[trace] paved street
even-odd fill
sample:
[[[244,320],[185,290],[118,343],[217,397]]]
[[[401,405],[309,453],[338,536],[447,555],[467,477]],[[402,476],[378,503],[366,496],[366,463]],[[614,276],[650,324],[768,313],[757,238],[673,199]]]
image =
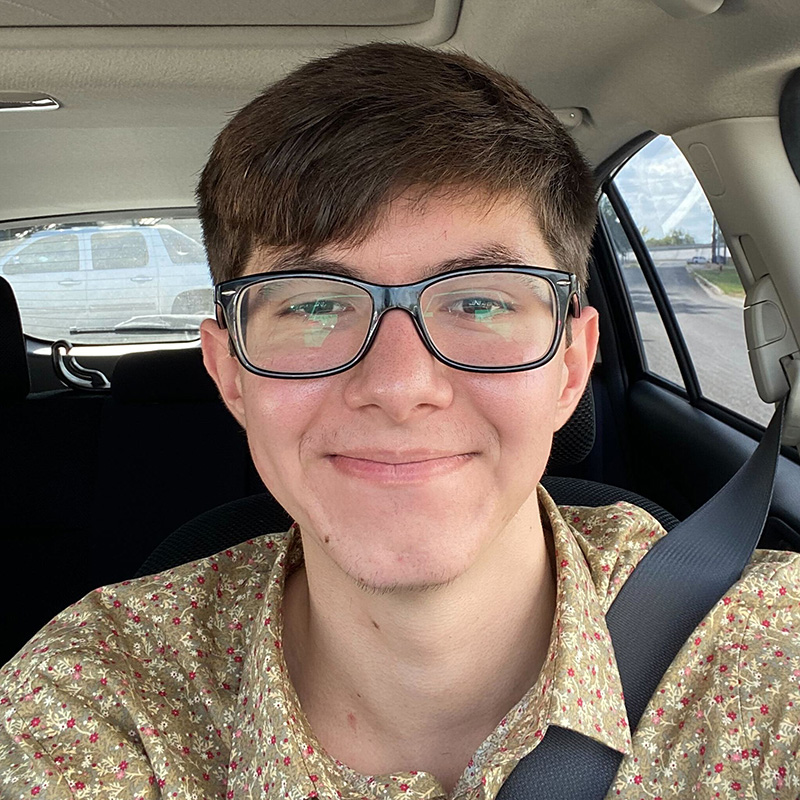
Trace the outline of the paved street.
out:
[[[758,396],[753,381],[746,349],[742,318],[742,301],[722,295],[718,295],[700,285],[682,262],[666,262],[658,265],[657,270],[673,306],[694,362],[703,393],[708,397],[762,423],[768,422],[773,407],[762,402]],[[677,368],[661,322],[639,267],[626,267],[623,271],[631,294],[644,341],[650,370],[674,380],[678,377]]]

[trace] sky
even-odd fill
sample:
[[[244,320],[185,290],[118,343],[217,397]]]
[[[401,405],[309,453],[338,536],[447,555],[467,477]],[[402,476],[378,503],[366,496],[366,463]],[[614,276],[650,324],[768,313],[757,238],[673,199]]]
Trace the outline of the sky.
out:
[[[615,179],[616,184],[627,204],[635,222],[640,229],[647,227],[647,237],[660,238],[677,228],[692,234],[698,244],[711,242],[712,212],[701,187],[684,156],[669,137],[659,136],[643,148],[624,166]]]

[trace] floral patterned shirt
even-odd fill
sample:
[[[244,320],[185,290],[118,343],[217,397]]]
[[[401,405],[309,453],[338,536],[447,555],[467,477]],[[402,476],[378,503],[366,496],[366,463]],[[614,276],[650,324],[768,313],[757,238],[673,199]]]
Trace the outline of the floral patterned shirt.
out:
[[[57,616],[4,669],[0,686],[0,798],[125,798],[254,798],[372,800],[430,800],[447,797],[436,777],[422,772],[370,776],[358,774],[325,753],[303,715],[282,658],[280,609],[285,578],[303,559],[297,531],[257,538],[205,559],[158,574],[98,589]],[[758,551],[738,582],[701,622],[668,670],[631,739],[616,664],[603,615],[641,556],[665,531],[642,509],[622,503],[604,508],[557,508],[543,489],[539,499],[553,534],[557,572],[557,601],[549,651],[538,679],[472,756],[450,797],[460,800],[492,800],[517,762],[537,745],[550,723],[576,730],[625,753],[608,798],[798,798],[800,794],[800,607],[800,554]]]

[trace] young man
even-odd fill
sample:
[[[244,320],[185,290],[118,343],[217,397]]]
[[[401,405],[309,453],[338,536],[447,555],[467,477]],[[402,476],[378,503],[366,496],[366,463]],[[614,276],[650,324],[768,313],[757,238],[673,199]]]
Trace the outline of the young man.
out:
[[[287,534],[262,537],[200,562],[98,591],[58,617],[7,667],[1,692],[0,797],[494,798],[516,763],[538,744],[550,724],[577,730],[625,754],[610,797],[797,796],[799,563],[793,554],[761,553],[679,653],[632,739],[604,614],[636,563],[664,530],[634,506],[559,510],[539,484],[555,433],[569,418],[585,387],[597,346],[597,314],[576,301],[585,280],[594,209],[591,174],[565,131],[548,111],[511,80],[463,56],[394,44],[351,48],[297,70],[243,109],[220,135],[201,179],[199,197],[209,259],[218,289],[218,317],[201,328],[205,362],[228,407],[246,431],[255,464],[269,489],[297,522]]]

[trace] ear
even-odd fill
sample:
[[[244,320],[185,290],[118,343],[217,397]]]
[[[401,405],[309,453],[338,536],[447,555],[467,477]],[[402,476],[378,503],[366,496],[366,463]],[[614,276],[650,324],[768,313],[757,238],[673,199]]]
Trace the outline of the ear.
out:
[[[224,403],[242,427],[246,428],[244,405],[242,396],[241,367],[235,356],[231,355],[227,330],[220,328],[216,320],[206,319],[201,324],[200,329],[203,360],[206,368],[216,385]]]
[[[581,309],[580,317],[571,319],[572,335],[571,344],[564,349],[560,392],[556,412],[556,430],[560,429],[571,416],[583,394],[594,364],[599,337],[598,314],[596,309],[589,306]]]

